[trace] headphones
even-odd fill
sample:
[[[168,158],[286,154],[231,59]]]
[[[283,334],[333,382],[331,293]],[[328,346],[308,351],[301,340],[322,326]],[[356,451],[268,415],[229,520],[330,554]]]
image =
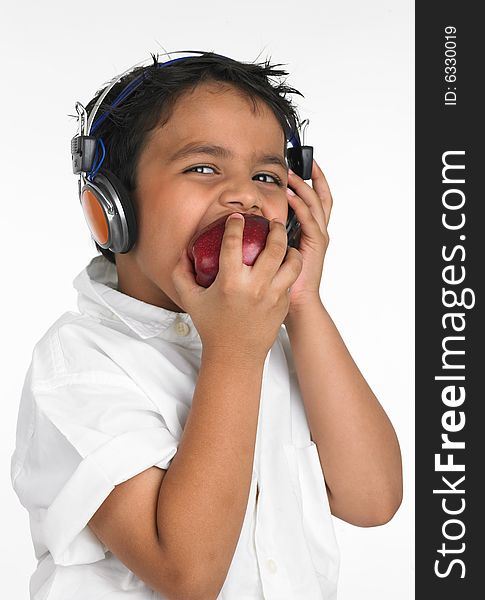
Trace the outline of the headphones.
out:
[[[80,203],[92,238],[101,248],[109,250],[114,253],[128,253],[135,243],[137,238],[137,226],[134,208],[128,192],[119,179],[110,171],[102,166],[106,153],[102,138],[95,135],[96,131],[109,114],[111,110],[119,105],[143,83],[147,75],[147,68],[154,65],[153,61],[144,60],[134,65],[112,80],[98,98],[89,115],[80,101],[75,104],[79,126],[78,133],[71,140],[72,173],[79,175],[78,190]],[[296,129],[287,141],[293,145],[287,148],[287,160],[290,168],[303,179],[310,179],[313,159],[313,147],[302,145]],[[143,67],[141,74],[124,87],[105,112],[95,118],[101,103],[114,86],[127,74],[139,66]],[[298,248],[301,230],[293,210],[288,205],[288,218],[286,226],[288,237],[288,244]],[[207,53],[199,51],[179,51],[160,55],[183,54],[190,55],[156,63],[157,68],[162,68],[177,61]],[[229,58],[215,54],[223,58]]]

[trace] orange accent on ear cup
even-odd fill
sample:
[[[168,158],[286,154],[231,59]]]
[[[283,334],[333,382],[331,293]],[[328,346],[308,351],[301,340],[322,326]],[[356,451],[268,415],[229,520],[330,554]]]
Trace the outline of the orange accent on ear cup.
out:
[[[87,223],[97,243],[101,245],[104,245],[108,243],[109,236],[108,231],[108,223],[103,209],[95,194],[89,189],[85,189],[82,194],[81,203]]]

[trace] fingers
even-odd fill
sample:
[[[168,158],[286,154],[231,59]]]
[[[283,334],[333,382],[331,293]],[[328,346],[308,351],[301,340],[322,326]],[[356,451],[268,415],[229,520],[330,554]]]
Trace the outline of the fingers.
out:
[[[273,279],[272,285],[279,289],[289,289],[295,282],[302,270],[303,266],[303,256],[296,248],[288,247],[288,251],[284,262]]]
[[[257,258],[253,266],[256,274],[260,274],[266,280],[272,280],[280,267],[286,255],[288,239],[287,237],[286,228],[284,224],[274,219],[270,223],[270,228],[267,237],[265,247]]]
[[[328,247],[329,239],[328,231],[324,219],[323,211],[320,218],[316,217],[313,210],[303,198],[295,194],[291,194],[288,192],[287,196],[289,205],[293,210],[301,226],[303,231],[308,238],[313,238],[316,242],[322,235]]]
[[[326,220],[326,225],[328,225],[333,204],[333,198],[328,183],[324,174],[317,162],[313,159],[312,172],[312,180],[313,188],[321,200]]]
[[[295,190],[298,195],[306,204],[319,224],[326,228],[329,221],[333,203],[332,195],[325,177],[322,171],[314,159],[312,169],[312,187],[308,184],[296,174],[290,171],[288,174],[288,185]]]
[[[263,283],[272,285],[277,284],[280,289],[288,289],[294,282],[300,273],[303,262],[303,257],[296,249],[288,248],[286,228],[283,223],[273,220],[270,224],[270,229],[267,236],[265,248],[261,252],[252,267],[253,275]],[[237,217],[238,213],[234,213],[226,219],[219,257],[219,274],[222,279],[230,278],[243,267],[242,246],[245,221],[244,216]],[[183,278],[185,270],[181,269],[179,274],[182,281],[188,281],[188,273],[186,270],[187,280]]]
[[[288,240],[285,225],[274,220],[270,222],[270,229],[267,239],[265,248],[258,257],[253,267],[257,271],[261,272],[262,276],[265,281],[269,281],[272,287],[278,290],[283,290],[286,292],[297,279],[303,267],[303,255],[296,249],[288,246]]]
[[[180,298],[190,298],[190,296],[193,292],[198,291],[200,286],[195,281],[195,275],[192,262],[190,259],[186,248],[185,247],[171,274],[172,280],[176,291]]]
[[[236,270],[240,269],[243,262],[242,253],[242,242],[245,220],[243,216],[239,213],[233,213],[226,219],[219,257],[219,271],[223,277],[225,273],[231,274]]]

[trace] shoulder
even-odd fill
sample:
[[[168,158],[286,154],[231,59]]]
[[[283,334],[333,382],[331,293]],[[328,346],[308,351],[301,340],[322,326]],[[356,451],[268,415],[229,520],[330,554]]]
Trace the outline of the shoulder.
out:
[[[61,343],[60,338],[62,330],[68,330],[83,320],[83,316],[75,312],[69,311],[60,316],[45,332],[33,347],[31,364],[32,378],[41,381],[54,379],[66,373],[66,366]]]
[[[143,398],[158,412],[164,412],[175,401],[190,406],[197,377],[197,367],[195,357],[182,357],[174,344],[161,339],[146,340],[139,337],[119,322],[112,323],[94,316],[67,311],[53,323],[34,347],[31,364],[26,377],[26,390],[38,399],[46,394],[53,399],[55,390],[64,396],[78,394],[82,399],[90,395],[97,398],[101,393],[107,397],[115,395],[119,397],[124,393],[138,402]]]
[[[101,372],[105,374],[112,372],[121,374],[122,370],[116,363],[116,356],[127,343],[137,343],[132,338],[121,332],[107,326],[99,319],[89,315],[68,311],[63,314],[49,327],[41,338],[35,343],[32,353],[32,358],[29,370],[31,382],[35,387],[54,382],[58,384],[68,383],[83,373],[95,374]]]

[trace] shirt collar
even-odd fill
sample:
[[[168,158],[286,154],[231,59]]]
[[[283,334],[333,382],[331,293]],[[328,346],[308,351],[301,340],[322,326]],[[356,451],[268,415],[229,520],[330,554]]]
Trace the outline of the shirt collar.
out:
[[[199,337],[189,313],[177,312],[149,304],[118,291],[118,276],[115,264],[111,263],[106,257],[100,255],[93,258],[89,263],[76,277],[73,281],[73,286],[78,292],[77,304],[80,312],[107,319],[118,318],[143,339],[159,336],[172,340],[181,341],[180,337],[173,335],[174,327],[183,321],[188,327],[188,333],[184,334],[184,338],[188,341]],[[187,328],[182,325],[182,330],[187,332]]]

